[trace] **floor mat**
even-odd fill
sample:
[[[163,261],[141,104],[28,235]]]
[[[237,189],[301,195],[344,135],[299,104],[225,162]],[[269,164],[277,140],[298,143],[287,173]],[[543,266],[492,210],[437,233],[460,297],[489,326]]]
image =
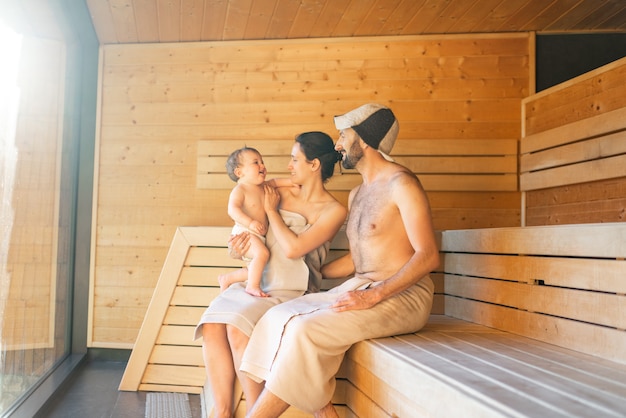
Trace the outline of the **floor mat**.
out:
[[[188,394],[184,393],[179,393],[151,392],[147,394],[146,401],[145,418],[192,418],[191,408],[190,407]]]

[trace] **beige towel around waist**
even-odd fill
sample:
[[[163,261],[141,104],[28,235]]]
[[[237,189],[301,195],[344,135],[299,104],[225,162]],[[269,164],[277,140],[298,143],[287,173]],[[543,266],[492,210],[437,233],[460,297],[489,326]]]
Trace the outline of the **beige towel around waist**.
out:
[[[335,313],[330,307],[338,296],[346,291],[365,288],[377,284],[369,280],[354,278],[327,292],[308,294],[284,303],[269,310],[256,325],[243,358],[241,370],[257,381],[266,381],[265,386],[274,394],[291,405],[308,413],[313,413],[326,405],[331,399],[335,389],[335,376],[346,352],[354,343],[368,339],[414,332],[425,326],[431,310],[434,287],[430,276],[425,276],[419,283],[369,309]]]

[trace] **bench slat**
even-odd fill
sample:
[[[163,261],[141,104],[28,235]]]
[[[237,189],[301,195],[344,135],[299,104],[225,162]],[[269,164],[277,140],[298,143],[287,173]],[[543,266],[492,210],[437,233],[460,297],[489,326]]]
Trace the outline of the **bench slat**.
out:
[[[626,155],[605,158],[592,160],[569,165],[556,167],[539,171],[523,173],[520,174],[520,190],[525,191],[542,189],[566,185],[583,183],[626,176]]]
[[[517,174],[497,173],[499,174],[417,174],[426,191],[517,191]],[[197,187],[205,189],[232,189],[233,183],[227,174],[206,173],[197,174]],[[362,179],[360,174],[345,173],[340,175],[334,176],[329,180],[326,186],[328,190],[335,191],[348,191],[361,184]]]
[[[538,151],[598,136],[620,130],[626,128],[625,124],[626,118],[626,106],[609,112],[604,113],[585,119],[580,120],[528,136],[521,139],[520,146],[520,154],[524,154]]]
[[[191,366],[204,367],[202,352],[193,346],[167,345],[155,345],[149,360],[149,364],[174,365]]]
[[[195,329],[195,324],[190,326],[178,325],[166,325],[161,327],[156,343],[156,344],[167,345],[179,345],[184,346],[186,345],[200,347],[201,345],[201,340],[191,340]]]
[[[516,397],[564,411],[570,416],[593,416],[597,414],[618,416],[616,412],[623,407],[624,398],[605,391],[601,388],[587,385],[574,378],[575,374],[565,364],[575,365],[577,360],[573,361],[563,358],[560,365],[550,364],[539,359],[517,353],[511,358],[507,345],[503,347],[489,338],[482,337],[474,338],[472,333],[449,336],[444,332],[421,333],[398,338],[417,348],[423,348],[424,340],[437,346],[428,345],[429,352],[437,353],[456,363],[454,366],[468,369],[486,379],[496,381],[502,385],[502,389],[511,391]],[[519,411],[525,411],[528,407],[523,407]],[[596,384],[601,380],[595,379]]]
[[[445,257],[445,269],[447,273],[471,276],[495,278],[532,283],[541,279],[545,285],[626,294],[626,260],[608,259],[597,259],[562,257],[523,256],[487,254],[447,253]]]
[[[592,224],[528,227],[496,228],[469,230],[454,230],[442,232],[442,251],[447,252],[487,253],[535,255],[610,258],[626,258],[626,223],[611,223],[609,224]]]
[[[556,345],[613,361],[622,365],[626,364],[626,353],[622,347],[626,347],[626,332],[624,331],[558,317],[540,314],[483,302],[450,296],[445,296],[446,315],[491,327],[540,341]]]
[[[418,176],[427,191],[502,191],[517,192],[518,177],[517,141],[512,139],[454,140],[433,140],[403,139],[395,144],[392,155],[398,162],[405,165]],[[243,141],[234,140],[202,140],[198,142],[196,187],[204,189],[231,189],[235,183],[227,176],[225,165],[227,157],[234,149],[246,145],[258,149],[262,154],[268,169],[269,177],[288,177],[287,164],[289,160],[293,144],[292,140],[253,140]],[[349,191],[362,182],[361,176],[354,170],[346,170],[337,166],[336,174],[325,186],[331,191]]]
[[[617,133],[581,142],[574,143],[529,154],[524,154],[520,156],[520,172],[524,173],[549,168],[561,166],[618,155],[626,153],[626,131],[622,131]]]
[[[626,296],[597,292],[589,292],[580,290],[546,286],[540,286],[524,283],[464,276],[445,275],[445,291],[447,295],[486,302],[522,310],[556,316],[614,328],[626,327],[626,309],[615,309],[621,306],[626,307]]]

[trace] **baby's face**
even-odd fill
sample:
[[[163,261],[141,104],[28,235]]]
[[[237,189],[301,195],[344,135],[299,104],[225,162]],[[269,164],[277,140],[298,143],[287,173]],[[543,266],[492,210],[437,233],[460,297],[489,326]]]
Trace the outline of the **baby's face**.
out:
[[[238,169],[239,171],[239,179],[249,184],[254,184],[258,185],[264,183],[267,172],[261,155],[252,151],[245,151],[242,156],[242,163]]]

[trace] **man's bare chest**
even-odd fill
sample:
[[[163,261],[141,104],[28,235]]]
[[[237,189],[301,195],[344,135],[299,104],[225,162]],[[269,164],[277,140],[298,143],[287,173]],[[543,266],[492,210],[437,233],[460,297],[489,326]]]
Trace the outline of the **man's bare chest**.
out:
[[[354,196],[351,207],[347,229],[348,234],[358,239],[363,239],[381,233],[384,229],[385,224],[389,221],[388,216],[390,216],[393,205],[391,201],[389,193],[382,188],[361,188],[358,193]]]

